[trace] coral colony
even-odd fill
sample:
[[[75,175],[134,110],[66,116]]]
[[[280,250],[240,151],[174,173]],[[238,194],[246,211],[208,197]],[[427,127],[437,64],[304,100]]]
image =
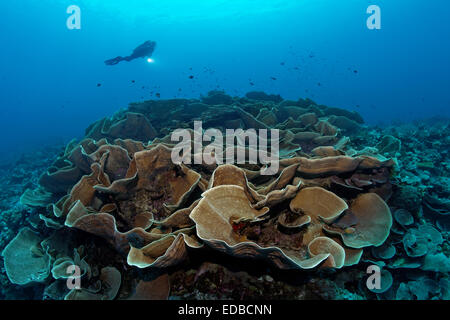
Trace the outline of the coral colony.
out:
[[[16,227],[2,233],[1,245],[4,268],[1,296],[37,299],[317,299],[449,299],[448,272],[450,268],[448,238],[450,204],[448,155],[450,130],[448,121],[433,120],[425,126],[411,125],[383,128],[367,127],[358,113],[317,104],[309,99],[287,100],[260,92],[252,92],[243,97],[232,97],[219,90],[200,98],[148,101],[130,104],[129,108],[89,125],[82,141],[72,141],[55,156],[55,150],[48,150],[20,159],[12,170],[5,172],[4,182],[22,191],[7,197],[20,197],[20,203],[3,212],[1,228],[13,221]],[[376,285],[370,285],[371,270],[381,272]],[[262,174],[272,163],[275,170],[270,174]],[[261,147],[265,151],[266,161],[258,156]],[[193,136],[211,129],[208,135]],[[2,209],[7,198],[3,194]]]
[[[194,132],[186,129],[178,129],[173,132],[171,136],[171,141],[181,141],[172,148],[172,162],[176,164],[191,164],[191,159],[196,164],[200,165],[205,164],[211,165],[215,164],[220,165],[224,163],[251,164],[258,164],[269,165],[261,170],[261,175],[273,175],[277,173],[279,169],[279,129],[270,129],[270,139],[268,139],[268,129],[262,129],[257,130],[251,129],[246,130],[240,129],[226,129],[225,134],[225,141],[221,130],[212,128],[203,131],[202,121],[194,121]],[[203,142],[210,142],[212,143],[204,147]]]

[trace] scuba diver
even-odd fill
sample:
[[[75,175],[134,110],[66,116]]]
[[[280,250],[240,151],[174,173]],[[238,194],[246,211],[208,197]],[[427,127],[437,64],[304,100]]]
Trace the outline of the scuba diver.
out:
[[[138,58],[150,58],[155,49],[156,45],[156,42],[152,41],[146,41],[146,42],[142,44],[133,50],[133,53],[129,56],[123,57],[119,56],[115,58],[104,61],[106,65],[115,65],[122,61],[131,61]]]

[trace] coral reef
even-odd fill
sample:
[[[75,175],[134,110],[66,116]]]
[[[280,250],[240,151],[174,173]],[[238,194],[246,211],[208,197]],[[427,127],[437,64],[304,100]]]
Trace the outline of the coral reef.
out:
[[[2,218],[4,230],[15,230],[2,237],[2,259],[3,265],[1,298],[88,300],[147,299],[448,299],[449,248],[448,244],[449,208],[449,121],[433,121],[429,125],[413,124],[383,128],[367,127],[359,113],[320,105],[309,99],[287,100],[260,92],[250,92],[244,97],[231,97],[220,91],[213,91],[198,99],[155,100],[136,103],[89,126],[83,140],[70,142],[55,159],[55,150],[41,151],[46,161],[23,169],[21,179],[10,175],[9,182],[18,184],[15,195],[4,195]],[[263,175],[264,163],[222,164],[230,158],[227,152],[213,154],[215,162],[199,161],[173,162],[171,156],[176,147],[170,136],[176,129],[192,129],[200,119],[204,129],[216,128],[226,136],[226,129],[278,129],[280,134],[280,166],[275,175]],[[381,267],[381,289],[367,289],[367,267],[372,265]],[[192,152],[191,161],[201,152],[212,152],[204,141],[198,150],[192,138],[183,146]],[[75,277],[66,270],[75,264],[79,269],[80,289],[69,288],[66,283]],[[235,148],[250,152],[250,147],[237,139]],[[14,286],[15,293],[7,289],[6,276]]]

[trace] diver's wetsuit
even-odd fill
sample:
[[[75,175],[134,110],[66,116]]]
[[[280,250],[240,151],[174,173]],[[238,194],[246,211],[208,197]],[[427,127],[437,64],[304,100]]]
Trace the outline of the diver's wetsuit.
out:
[[[122,61],[131,61],[138,58],[146,58],[146,57],[150,58],[156,46],[156,42],[152,41],[146,41],[146,42],[136,48],[130,56],[123,57],[119,56],[115,58],[104,61],[106,65],[115,65]]]

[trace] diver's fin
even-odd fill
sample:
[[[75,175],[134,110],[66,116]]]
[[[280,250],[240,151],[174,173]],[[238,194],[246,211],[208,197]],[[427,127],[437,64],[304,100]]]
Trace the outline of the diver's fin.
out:
[[[111,59],[105,61],[104,63],[107,65],[115,65],[124,60],[123,57],[119,56],[118,57]]]

